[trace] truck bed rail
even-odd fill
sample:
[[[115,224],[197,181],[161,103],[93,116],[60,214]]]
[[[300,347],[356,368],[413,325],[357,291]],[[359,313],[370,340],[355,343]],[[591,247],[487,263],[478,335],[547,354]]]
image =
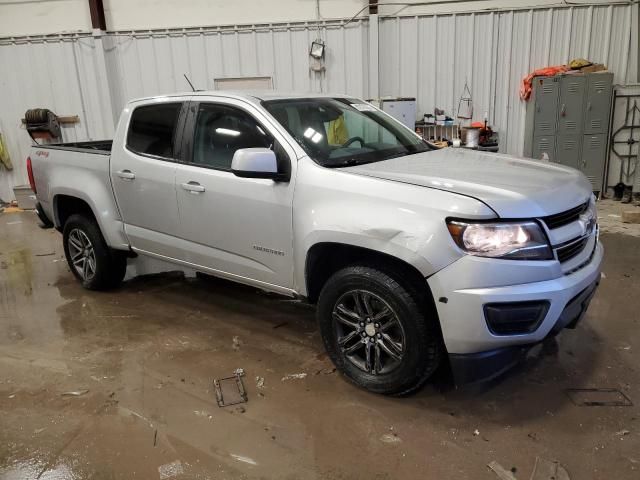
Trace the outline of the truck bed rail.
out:
[[[100,140],[98,141],[72,142],[66,143],[37,145],[38,148],[52,149],[85,152],[108,155],[111,153],[113,140]]]

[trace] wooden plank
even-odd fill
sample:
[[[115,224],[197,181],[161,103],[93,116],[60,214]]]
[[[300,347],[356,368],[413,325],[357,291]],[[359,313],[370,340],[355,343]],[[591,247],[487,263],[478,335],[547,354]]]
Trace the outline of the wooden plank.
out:
[[[80,122],[80,119],[78,115],[70,115],[66,116],[57,116],[59,123],[63,124],[78,123]],[[26,121],[23,117],[21,120],[22,124],[26,124]]]

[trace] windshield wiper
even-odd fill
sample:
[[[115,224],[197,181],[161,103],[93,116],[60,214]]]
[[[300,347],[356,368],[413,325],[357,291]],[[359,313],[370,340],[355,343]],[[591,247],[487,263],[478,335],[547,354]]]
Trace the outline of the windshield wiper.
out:
[[[355,166],[364,163],[370,163],[367,161],[360,162],[356,159],[351,157],[352,158],[342,159],[338,161],[337,160],[333,162],[329,161],[331,163],[325,163],[324,166],[328,168],[338,168],[342,167]]]

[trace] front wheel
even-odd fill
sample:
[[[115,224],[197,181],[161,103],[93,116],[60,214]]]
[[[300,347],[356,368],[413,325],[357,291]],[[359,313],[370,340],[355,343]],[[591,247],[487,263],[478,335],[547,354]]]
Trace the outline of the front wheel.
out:
[[[71,271],[84,287],[91,290],[105,290],[117,287],[124,277],[126,269],[126,257],[123,253],[109,249],[96,222],[81,215],[71,215],[65,223],[63,233],[63,243],[65,255]]]
[[[436,315],[425,306],[416,293],[406,288],[390,274],[366,266],[352,266],[340,270],[329,279],[320,294],[317,313],[323,340],[328,353],[337,368],[353,383],[372,392],[393,395],[404,395],[420,389],[439,365],[443,350]]]

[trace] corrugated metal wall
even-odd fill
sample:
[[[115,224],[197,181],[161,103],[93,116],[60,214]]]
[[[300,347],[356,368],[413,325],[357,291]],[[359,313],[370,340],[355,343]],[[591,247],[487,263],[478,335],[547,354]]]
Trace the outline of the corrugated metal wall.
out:
[[[311,23],[261,26],[241,29],[189,30],[174,32],[134,32],[133,37],[122,32],[106,37],[107,63],[114,79],[113,86],[114,108],[117,112],[130,98],[190,90],[182,74],[187,74],[197,89],[214,89],[214,78],[253,76],[271,76],[276,90],[309,92],[330,91],[346,91],[359,96],[366,96],[368,92],[368,23],[358,21],[344,27],[339,24],[325,24],[319,29]],[[325,60],[326,72],[321,74],[310,71],[308,53],[311,42],[319,36],[330,46]]]
[[[28,108],[41,107],[49,108],[59,115],[80,115],[80,123],[63,129],[64,142],[112,137],[119,112],[127,101],[133,98],[190,90],[182,74],[187,74],[197,89],[213,89],[214,78],[252,76],[272,76],[276,89],[283,90],[320,92],[325,91],[348,92],[359,97],[368,97],[368,22],[357,21],[344,26],[339,22],[324,22],[319,26],[311,22],[256,26],[241,28],[196,29],[140,32],[116,32],[102,36],[102,42],[86,34],[36,38],[0,39],[0,62],[3,72],[11,72],[0,77],[0,129],[7,143],[15,168],[11,173],[0,169],[0,198],[7,200],[13,198],[12,186],[27,182],[25,163],[31,141],[21,124],[21,119]],[[308,51],[311,42],[319,36],[330,46],[325,61],[326,71],[321,73],[310,72]],[[106,72],[100,70],[100,48],[104,49]]]
[[[615,83],[637,83],[638,59],[637,24],[631,23],[638,8],[636,4],[534,9],[409,17],[382,18],[380,24],[380,95],[413,96],[418,99],[419,112],[431,113],[434,107],[444,108],[454,118],[466,80],[471,89],[474,106],[474,117],[481,120],[487,111],[490,123],[501,133],[501,151],[521,155],[523,150],[525,103],[520,101],[518,95],[521,79],[531,71],[544,66],[568,63],[571,59],[580,57],[606,64],[615,76]],[[632,37],[632,25],[636,32]]]
[[[60,115],[80,115],[80,124],[64,128],[64,141],[111,138],[120,109],[130,98],[189,90],[182,74],[187,73],[197,88],[213,89],[214,77],[272,76],[277,90],[345,92],[365,99],[372,95],[369,74],[369,28],[366,19],[343,26],[343,22],[322,22],[320,28],[313,22],[278,24],[241,27],[135,32],[114,32],[97,39],[88,34],[0,40],[0,65],[4,73],[0,78],[0,130],[4,135],[16,169],[10,173],[0,169],[0,199],[12,199],[11,186],[27,182],[24,163],[31,141],[19,122],[27,108],[48,107]],[[546,8],[409,17],[381,17],[379,27],[379,95],[418,97],[420,112],[431,112],[436,105],[454,114],[466,80],[471,87],[476,117],[481,119],[485,111],[501,135],[501,151],[518,154],[522,152],[525,105],[517,98],[521,78],[533,69],[582,57],[607,64],[619,84],[638,82],[637,4],[627,5]],[[309,71],[308,46],[318,35],[327,42],[326,72],[320,74]]]
[[[113,135],[113,120],[101,114],[107,97],[96,80],[96,68],[95,47],[93,38],[58,37],[45,40],[23,39],[7,45],[0,45],[0,62],[2,73],[0,77],[0,129],[11,156],[14,171],[7,171],[0,167],[0,198],[6,201],[13,198],[12,186],[27,183],[25,159],[29,151],[31,140],[21,123],[25,111],[30,108],[42,107],[50,109],[59,115],[78,115],[81,122],[62,128],[65,141],[106,138]]]

